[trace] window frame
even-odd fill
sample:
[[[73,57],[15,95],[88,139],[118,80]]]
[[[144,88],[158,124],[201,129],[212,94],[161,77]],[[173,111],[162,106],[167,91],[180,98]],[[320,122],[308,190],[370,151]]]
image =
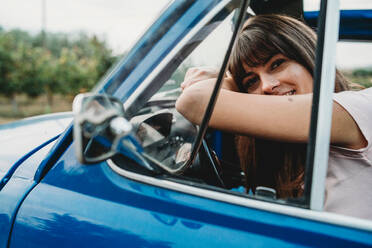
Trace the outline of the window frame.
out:
[[[323,211],[325,196],[325,186],[328,164],[332,115],[334,84],[329,82],[335,82],[336,66],[336,45],[338,40],[340,12],[339,6],[340,6],[339,0],[322,0],[318,20],[317,45],[314,75],[312,109],[309,136],[309,140],[307,150],[307,157],[305,173],[305,187],[304,202],[311,210]],[[323,127],[320,130],[319,126]]]

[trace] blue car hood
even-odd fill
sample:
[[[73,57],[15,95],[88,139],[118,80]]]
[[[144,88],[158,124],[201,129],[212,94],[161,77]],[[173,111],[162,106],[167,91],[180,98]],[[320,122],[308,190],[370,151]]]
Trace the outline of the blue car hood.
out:
[[[40,145],[63,132],[71,122],[73,118],[72,112],[66,112],[62,113],[42,115],[17,121],[12,123],[0,125],[0,182],[16,162],[29,152]]]

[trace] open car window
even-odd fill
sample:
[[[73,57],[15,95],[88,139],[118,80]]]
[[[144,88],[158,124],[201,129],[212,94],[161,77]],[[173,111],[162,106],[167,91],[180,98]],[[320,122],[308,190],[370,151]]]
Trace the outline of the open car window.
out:
[[[227,47],[232,35],[236,10],[229,13],[224,13],[225,17],[218,20],[204,24],[196,33],[193,37],[183,44],[183,50],[170,59],[172,64],[164,69],[156,81],[152,82],[144,94],[141,95],[130,104],[124,103],[127,115],[134,128],[134,132],[143,148],[145,156],[150,162],[155,164],[170,173],[177,174],[177,170],[189,160],[198,131],[198,127],[192,124],[179,113],[175,110],[175,103],[182,90],[180,86],[184,79],[187,70],[193,67],[203,66],[207,64],[211,66],[216,73],[216,77],[226,52]]]
[[[198,182],[199,187],[206,187],[215,190],[220,190],[246,197],[270,201],[286,202],[286,200],[276,198],[276,191],[269,185],[260,185],[254,195],[251,191],[246,192],[245,172],[240,168],[239,160],[236,149],[235,134],[227,133],[211,129],[207,130],[202,146],[192,164],[186,171],[179,172],[179,168],[190,160],[190,156],[200,128],[191,123],[175,110],[175,103],[181,92],[180,85],[183,81],[186,71],[193,67],[208,66],[216,69],[216,78],[227,50],[237,18],[238,8],[218,21],[207,23],[199,29],[193,37],[183,44],[183,48],[171,58],[168,66],[155,76],[153,80],[148,80],[148,86],[136,89],[139,93],[134,92],[124,103],[126,114],[133,126],[137,137],[144,150],[144,155],[150,162],[163,169],[169,180],[177,180],[182,183],[194,185]],[[117,166],[122,167],[127,163],[118,156],[112,160]]]
[[[229,39],[232,33],[232,22],[233,12],[224,20],[208,36],[204,38],[191,54],[187,56],[182,55],[176,56],[175,60],[182,62],[154,95],[149,100],[144,107],[139,110],[131,120],[132,124],[138,129],[137,133],[146,153],[157,162],[162,164],[171,170],[175,170],[182,164],[186,163],[190,156],[193,145],[199,128],[191,123],[175,110],[175,103],[182,90],[180,86],[184,79],[188,69],[203,66],[209,64],[217,74],[225,54]],[[203,29],[213,29],[215,24],[211,24],[211,26],[207,26]],[[200,42],[192,40],[191,42]],[[156,119],[162,119],[160,122]]]

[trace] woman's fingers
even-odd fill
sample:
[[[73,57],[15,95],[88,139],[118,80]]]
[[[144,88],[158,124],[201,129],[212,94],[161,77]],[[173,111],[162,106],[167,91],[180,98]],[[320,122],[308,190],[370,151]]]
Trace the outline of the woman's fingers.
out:
[[[218,75],[219,70],[215,68],[209,67],[194,67],[188,69],[185,75],[185,79],[193,78],[201,80],[203,80],[211,78],[216,78]]]
[[[210,67],[194,67],[188,69],[185,75],[184,82],[181,83],[181,88],[184,89],[198,82],[213,78],[216,78],[218,75],[218,69]]]

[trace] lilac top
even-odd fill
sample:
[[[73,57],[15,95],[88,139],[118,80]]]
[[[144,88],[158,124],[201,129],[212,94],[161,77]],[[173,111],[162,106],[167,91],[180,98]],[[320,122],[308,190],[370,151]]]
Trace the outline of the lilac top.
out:
[[[324,209],[328,211],[351,216],[362,218],[372,219],[372,87],[361,91],[348,91],[335,94],[334,100],[347,110],[357,124],[368,143],[366,147],[356,150],[333,146],[330,147],[329,161],[326,181],[325,202]]]

